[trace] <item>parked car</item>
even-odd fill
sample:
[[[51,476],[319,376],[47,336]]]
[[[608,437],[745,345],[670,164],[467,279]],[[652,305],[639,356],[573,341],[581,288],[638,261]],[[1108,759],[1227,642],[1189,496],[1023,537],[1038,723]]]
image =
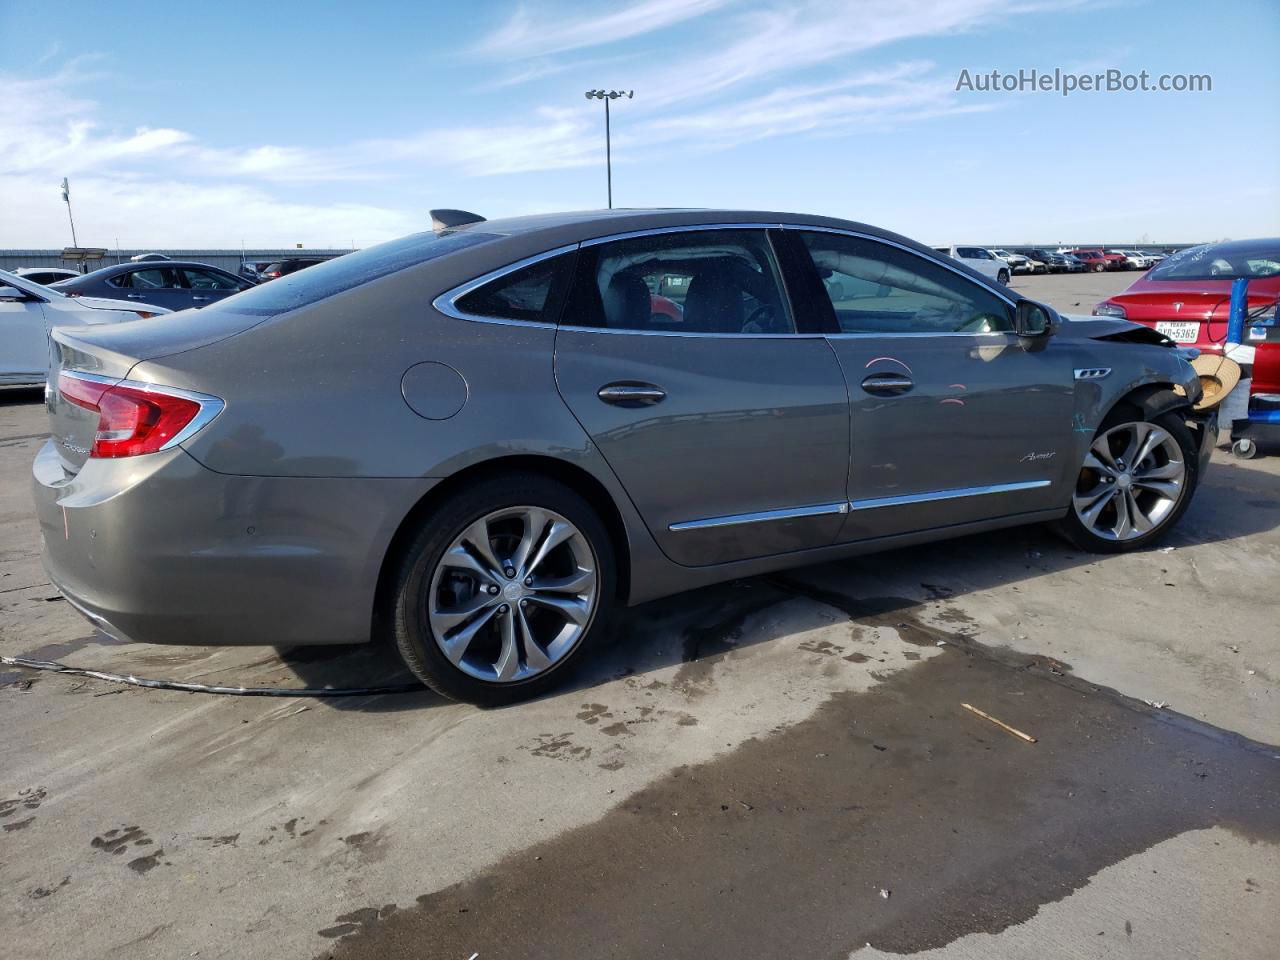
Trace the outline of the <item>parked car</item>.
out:
[[[1151,266],[1152,262],[1146,255],[1141,252],[1136,250],[1118,249],[1107,249],[1106,253],[1117,255],[1125,258],[1126,264],[1126,269],[1135,269],[1146,270]]]
[[[32,467],[47,571],[64,597],[108,633],[141,641],[205,644],[338,644],[388,635],[416,676],[448,697],[492,706],[535,695],[561,680],[569,666],[603,643],[617,608],[711,583],[901,545],[1029,522],[1055,521],[1079,547],[1111,553],[1143,548],[1167,532],[1190,502],[1215,432],[1188,412],[1201,393],[1195,371],[1166,338],[1124,321],[1088,317],[1062,322],[1053,310],[905,237],[845,220],[774,213],[618,210],[476,222],[395,240],[254,288],[207,309],[198,323],[167,317],[111,328],[56,331],[57,388],[49,399],[51,434]],[[688,278],[661,288],[682,307],[678,331],[653,318],[650,290],[657,277]]]
[[[90,297],[70,298],[26,277],[0,270],[0,387],[41,385],[45,383],[50,361],[49,332],[55,327],[118,323],[168,313],[166,309],[156,305],[132,304],[126,307],[118,301]]]
[[[163,254],[153,252],[149,253],[135,255],[130,258],[130,262],[145,262],[170,261],[171,258]]]
[[[1017,248],[1013,252],[1021,255],[1042,266],[1043,270],[1036,270],[1035,272],[1057,273],[1068,272],[1072,269],[1065,255],[1042,248]],[[1083,269],[1082,265],[1079,269]]]
[[[1084,260],[1091,270],[1122,270],[1129,269],[1127,258],[1122,255],[1113,253],[1098,249],[1089,250],[1073,250],[1072,254],[1078,258]]]
[[[1038,271],[1043,273],[1048,271],[1042,262],[1034,261],[1023,255],[1011,252],[1002,248],[993,248],[989,251],[996,257],[1006,262],[1014,274],[1032,274]]]
[[[1097,304],[1094,315],[1123,319],[1151,327],[1176,343],[1193,346],[1203,354],[1220,354],[1226,337],[1232,282],[1238,276],[1248,276],[1246,343],[1255,347],[1251,391],[1255,405],[1280,406],[1280,330],[1276,317],[1276,302],[1280,295],[1280,238],[1224,242],[1185,249],[1164,259],[1122,292]]]
[[[1103,272],[1114,268],[1111,263],[1101,251],[1091,250],[1073,250],[1070,255],[1085,264],[1086,269],[1092,272]]]
[[[15,275],[42,285],[47,285],[80,276],[78,272],[63,268],[39,267],[18,268],[14,271]]]
[[[57,283],[51,288],[71,296],[87,295],[117,300],[137,300],[159,304],[171,310],[202,307],[249,288],[254,284],[219,268],[196,262],[167,260],[162,263],[154,261],[139,261],[105,267],[74,279]]]
[[[1011,274],[1011,269],[1008,263],[998,258],[989,249],[972,246],[953,246],[951,247],[936,247],[935,250],[960,262],[980,273],[1003,284],[1008,284]]]
[[[265,265],[260,272],[260,278],[264,281],[273,280],[316,265],[323,263],[332,258],[289,258],[275,261]]]
[[[253,281],[254,283],[261,282],[263,278],[262,272],[275,261],[256,260],[258,261],[245,261],[241,263],[239,270],[239,275],[244,278]]]

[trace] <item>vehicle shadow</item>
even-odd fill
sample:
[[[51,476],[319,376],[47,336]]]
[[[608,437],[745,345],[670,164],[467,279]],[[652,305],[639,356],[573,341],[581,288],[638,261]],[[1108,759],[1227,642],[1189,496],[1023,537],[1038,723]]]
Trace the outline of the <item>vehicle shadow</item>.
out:
[[[986,590],[1064,573],[1099,561],[1098,556],[1077,550],[1046,527],[1030,525],[727,582],[620,611],[612,644],[593,653],[551,697],[572,697],[604,683],[684,664],[708,665],[732,651],[781,638],[811,626],[810,618],[792,615],[762,618],[747,632],[743,624],[762,611],[796,601],[824,603],[862,626],[894,626],[907,641],[934,643],[939,629],[921,618],[948,619],[947,601]],[[1280,527],[1280,474],[1221,460],[1212,464],[1187,514],[1163,544],[1132,556],[1135,563],[1158,550],[1216,543],[1265,533]],[[389,684],[412,680],[393,649],[380,643],[353,648],[293,648],[279,651],[281,659],[308,687]],[[414,709],[448,702],[427,691],[420,694],[324,699],[325,706],[340,710],[379,711]],[[964,634],[963,618],[956,616],[955,634]]]

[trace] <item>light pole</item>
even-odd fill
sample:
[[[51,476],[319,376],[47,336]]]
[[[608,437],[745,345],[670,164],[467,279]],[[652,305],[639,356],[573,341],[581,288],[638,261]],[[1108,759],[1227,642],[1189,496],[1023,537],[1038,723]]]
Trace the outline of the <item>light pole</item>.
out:
[[[614,90],[593,89],[585,92],[586,99],[600,99],[604,101],[605,113],[607,183],[608,208],[612,208],[611,153],[610,111],[609,101],[624,97],[631,99],[635,95],[633,90],[622,91]]]
[[[61,184],[61,191],[63,200],[67,204],[68,214],[73,240],[73,247],[78,248],[78,242],[76,238],[74,224],[69,196],[69,184],[68,179],[64,177]]]

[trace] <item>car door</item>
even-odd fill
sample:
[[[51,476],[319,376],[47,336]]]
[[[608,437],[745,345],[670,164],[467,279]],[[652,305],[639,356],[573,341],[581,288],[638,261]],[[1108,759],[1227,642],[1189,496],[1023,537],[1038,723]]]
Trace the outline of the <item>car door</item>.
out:
[[[192,306],[200,307],[222,299],[250,286],[247,282],[240,281],[229,275],[208,269],[183,267],[178,269],[191,295]]]
[[[658,545],[670,559],[685,565],[708,565],[823,546],[834,542],[844,515],[848,446],[848,404],[844,378],[831,347],[822,334],[797,328],[781,282],[770,239],[765,229],[735,228],[662,231],[584,244],[556,338],[555,375],[563,399],[624,486]]]
[[[834,232],[802,231],[798,235],[822,294],[814,298],[832,331],[829,337],[849,382],[851,439],[848,495],[850,510],[839,539],[854,541],[1059,507],[1069,499],[1074,378],[1069,356],[1041,338],[1024,340],[1014,334],[1012,301],[941,263],[907,248],[873,238]]]
[[[187,289],[177,269],[171,267],[145,266],[121,274],[108,280],[109,284],[123,292],[123,298],[165,307],[175,311],[185,309],[193,305],[191,301],[191,291]],[[122,292],[112,292],[111,296],[120,297]]]
[[[47,323],[40,299],[12,286],[0,284],[0,383],[38,383],[44,380],[48,364],[48,334]]]

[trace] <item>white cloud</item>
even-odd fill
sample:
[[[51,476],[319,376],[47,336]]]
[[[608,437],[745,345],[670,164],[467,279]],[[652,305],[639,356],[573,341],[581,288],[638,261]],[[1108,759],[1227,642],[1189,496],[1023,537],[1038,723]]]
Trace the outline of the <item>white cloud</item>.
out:
[[[553,10],[545,8],[535,12],[522,3],[505,24],[478,44],[476,52],[498,59],[541,57],[572,50],[603,45],[653,32],[703,15],[727,4],[732,0],[639,0],[628,5],[616,7],[607,13],[574,15],[563,9]]]

